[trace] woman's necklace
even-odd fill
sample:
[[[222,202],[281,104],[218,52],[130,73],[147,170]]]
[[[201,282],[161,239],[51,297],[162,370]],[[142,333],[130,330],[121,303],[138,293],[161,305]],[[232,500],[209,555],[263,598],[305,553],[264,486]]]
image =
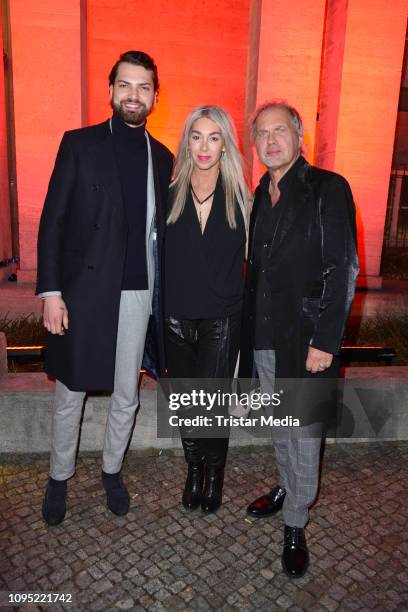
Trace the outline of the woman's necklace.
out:
[[[192,186],[191,187],[191,192],[193,196],[193,198],[199,206],[199,222],[201,231],[202,233],[202,221],[201,206],[206,202],[214,195],[215,191],[215,190],[202,200],[199,199],[194,190]]]

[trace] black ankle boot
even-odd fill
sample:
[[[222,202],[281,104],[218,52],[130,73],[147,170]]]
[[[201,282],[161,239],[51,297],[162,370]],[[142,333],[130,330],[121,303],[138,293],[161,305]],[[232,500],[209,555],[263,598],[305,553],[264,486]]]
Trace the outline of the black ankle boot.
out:
[[[188,467],[188,473],[182,497],[182,503],[185,508],[189,510],[195,510],[201,503],[204,478],[204,457],[201,449],[200,440],[188,437],[182,437],[182,443],[186,460]]]
[[[202,511],[206,513],[215,513],[221,505],[222,501],[222,495],[224,476],[224,468],[212,468],[210,467],[206,469],[205,482],[201,504]]]
[[[123,516],[128,513],[130,501],[129,494],[126,486],[123,482],[120,472],[112,474],[109,474],[102,471],[102,482],[106,492],[107,508],[113,513],[118,516]]]
[[[42,515],[46,523],[50,526],[55,526],[63,522],[66,512],[67,480],[57,481],[50,477],[49,478],[42,506]]]
[[[204,479],[204,463],[201,462],[196,464],[190,463],[188,465],[188,473],[182,497],[182,503],[185,508],[189,510],[194,510],[201,504]]]

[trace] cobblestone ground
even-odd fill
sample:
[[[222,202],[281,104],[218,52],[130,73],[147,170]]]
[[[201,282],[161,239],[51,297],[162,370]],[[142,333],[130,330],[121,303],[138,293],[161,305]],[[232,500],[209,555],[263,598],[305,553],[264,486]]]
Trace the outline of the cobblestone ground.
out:
[[[77,473],[69,484],[69,508],[65,522],[58,527],[47,528],[39,515],[47,474],[47,461],[40,460],[3,464],[0,473],[0,592],[23,592],[72,593],[74,604],[52,604],[52,610],[232,610],[354,610],[387,611],[408,609],[407,500],[407,443],[355,444],[326,446],[319,499],[311,513],[307,534],[311,557],[310,570],[301,580],[292,581],[281,572],[280,560],[283,525],[281,515],[254,522],[245,516],[245,507],[255,496],[268,490],[274,482],[273,452],[268,448],[232,450],[229,455],[223,506],[216,515],[204,516],[198,511],[189,513],[180,507],[180,492],[185,478],[185,466],[182,456],[128,457],[124,472],[132,497],[131,510],[127,516],[119,518],[109,514],[101,487],[99,458],[79,459]],[[19,609],[40,610],[34,605],[24,605]]]

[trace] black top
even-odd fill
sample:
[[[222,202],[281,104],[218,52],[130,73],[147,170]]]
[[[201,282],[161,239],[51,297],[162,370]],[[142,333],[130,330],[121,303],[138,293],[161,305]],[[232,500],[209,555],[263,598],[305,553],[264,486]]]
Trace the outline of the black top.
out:
[[[298,169],[304,162],[303,158],[299,157],[290,169],[286,172],[278,183],[280,194],[278,202],[272,207],[269,191],[270,181],[269,174],[264,175],[260,182],[261,197],[258,211],[256,232],[254,236],[254,245],[253,249],[254,263],[258,271],[255,307],[255,328],[254,349],[275,349],[273,314],[271,314],[271,301],[273,297],[273,290],[265,274],[268,257],[282,213],[290,197],[290,189],[293,178],[297,173]]]
[[[138,127],[130,127],[114,114],[112,118],[112,132],[122,191],[124,206],[128,227],[127,248],[122,283],[122,290],[139,290],[148,289],[148,283],[146,253],[146,223],[147,201],[147,183],[148,161],[147,144],[145,134],[145,125]]]
[[[165,240],[165,314],[180,319],[202,319],[223,318],[239,312],[242,305],[243,283],[243,266],[245,242],[246,238],[244,222],[240,209],[236,205],[236,229],[230,229],[226,216],[226,208],[224,192],[222,186],[221,176],[219,176],[210,213],[203,234],[202,233],[190,190],[183,211],[176,223],[168,225]]]

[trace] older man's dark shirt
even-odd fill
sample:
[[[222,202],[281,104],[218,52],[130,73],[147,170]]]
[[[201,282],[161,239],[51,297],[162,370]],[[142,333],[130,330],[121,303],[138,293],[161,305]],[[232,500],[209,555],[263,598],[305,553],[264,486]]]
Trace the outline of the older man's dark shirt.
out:
[[[260,190],[261,194],[254,236],[254,262],[257,273],[257,285],[255,305],[255,336],[254,349],[259,350],[274,350],[275,346],[275,328],[270,300],[274,290],[267,281],[265,271],[271,263],[270,252],[284,209],[291,196],[291,187],[293,180],[299,169],[305,162],[304,157],[299,157],[293,165],[284,175],[278,183],[280,194],[278,202],[273,207],[269,193],[270,177],[268,173],[263,176],[260,182]]]

